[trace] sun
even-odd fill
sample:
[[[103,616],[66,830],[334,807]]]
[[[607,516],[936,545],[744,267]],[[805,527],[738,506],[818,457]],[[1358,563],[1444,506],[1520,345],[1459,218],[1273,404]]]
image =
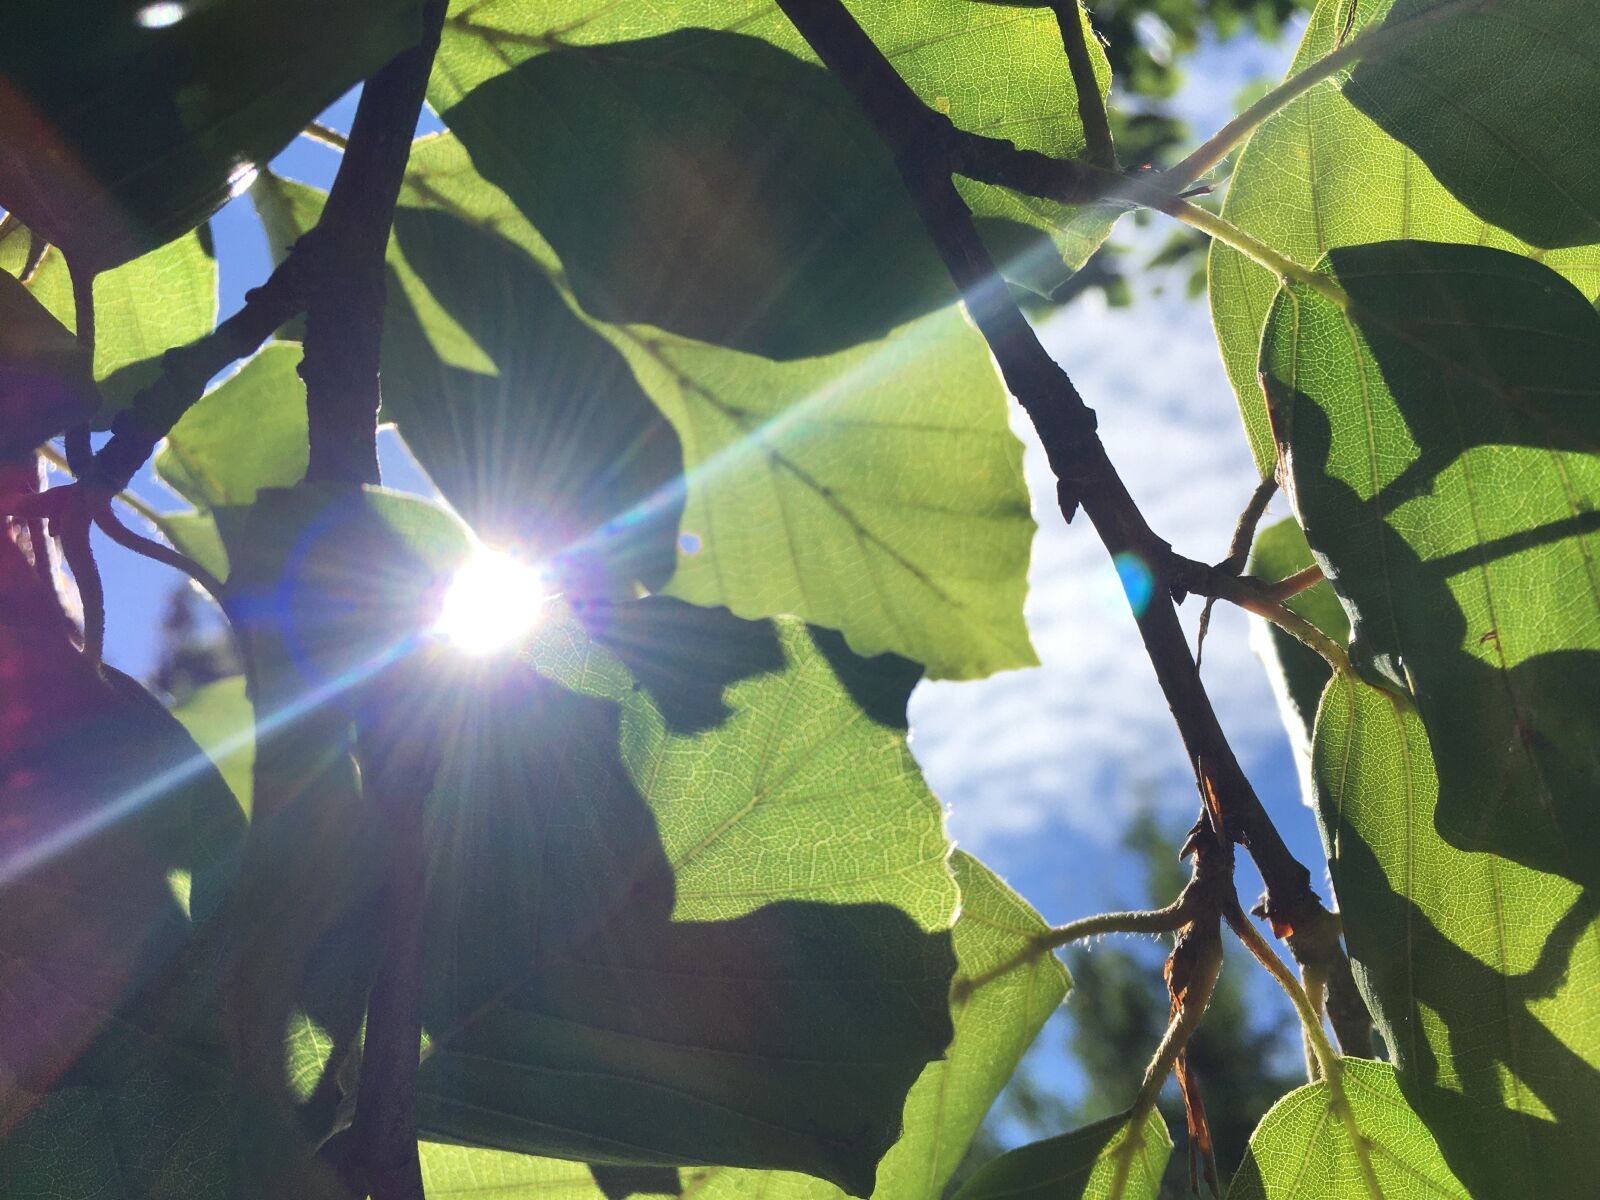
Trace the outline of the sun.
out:
[[[444,598],[434,631],[464,653],[475,656],[487,655],[517,645],[540,621],[551,592],[538,567],[506,552],[481,548],[455,573]]]

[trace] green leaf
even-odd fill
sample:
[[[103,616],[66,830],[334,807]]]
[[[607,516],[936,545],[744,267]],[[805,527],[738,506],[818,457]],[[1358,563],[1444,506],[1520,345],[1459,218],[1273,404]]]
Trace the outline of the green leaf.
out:
[[[65,627],[43,628],[2,598],[6,633],[27,632],[26,646],[0,636],[0,658],[8,681],[4,738],[0,743],[0,787],[6,814],[0,837],[0,1026],[19,1032],[0,1045],[0,1129],[9,1125],[77,1061],[122,1003],[177,957],[191,923],[213,912],[233,872],[243,822],[238,807],[204,754],[158,701],[128,677],[107,668],[103,679],[67,641]]]
[[[1267,1113],[1252,1136],[1245,1157],[1228,1191],[1229,1200],[1298,1200],[1303,1197],[1363,1197],[1369,1194],[1345,1124],[1333,1112],[1329,1085],[1324,1081],[1302,1087],[1282,1099]],[[1367,1152],[1384,1200],[1443,1200],[1448,1197],[1467,1198],[1468,1194],[1450,1170],[1428,1128],[1403,1098],[1392,1067],[1382,1063],[1348,1058],[1344,1063],[1343,1086],[1358,1130],[1367,1143]]]
[[[88,420],[98,407],[98,398],[93,389],[89,361],[82,345],[15,277],[0,269],[0,461],[12,462],[28,456],[41,444],[72,426]]]
[[[197,235],[177,239],[130,262],[96,276],[93,288],[95,315],[94,375],[108,409],[120,408],[159,374],[162,353],[212,332],[217,316],[217,266],[214,258]],[[37,300],[69,330],[77,329],[71,281],[63,255],[52,247],[26,285]],[[11,237],[0,249],[0,267],[15,273],[24,265],[27,238]]]
[[[626,55],[654,60],[655,81],[619,79],[621,91],[582,92],[573,113],[592,129],[621,114],[595,112],[621,93],[637,103],[666,80],[664,50],[690,46],[692,55],[712,55],[713,83],[730,101],[716,129],[738,130],[736,107],[780,82],[807,77],[793,65],[756,71],[716,57],[719,48],[759,38],[803,65],[817,63],[814,54],[777,8],[750,0],[695,0],[663,7],[587,0],[532,5],[520,0],[492,0],[449,17],[428,97],[453,129],[464,100],[498,124],[561,102],[552,80],[588,78],[627,42]],[[965,129],[1008,136],[1020,146],[1060,157],[1078,157],[1086,147],[1073,82],[1055,17],[1048,11],[992,8],[962,0],[932,0],[912,7],[890,0],[865,0],[852,6],[853,14],[924,101]],[[604,276],[638,289],[641,278],[611,273],[611,261],[644,261],[643,279],[676,280],[681,272],[656,267],[658,252],[699,278],[708,269],[673,239],[700,231],[714,236],[718,266],[760,262],[769,253],[780,274],[796,270],[796,261],[768,249],[770,208],[754,200],[748,180],[784,178],[795,165],[793,153],[774,143],[771,123],[743,144],[721,144],[690,128],[694,138],[659,144],[633,178],[666,180],[671,190],[641,193],[656,235],[640,246],[637,220],[610,250]],[[958,185],[979,218],[1027,225],[1044,234],[1070,269],[1080,266],[1109,233],[1118,213],[1104,209],[1072,209],[965,180]],[[764,199],[781,207],[815,203],[813,239],[801,249],[799,268],[808,272],[811,254],[848,234],[828,226],[842,214],[875,221],[900,221],[904,203],[884,187],[881,165],[853,179],[806,155],[821,178],[835,180],[831,191],[815,194],[797,185],[787,199],[767,188]],[[827,145],[848,156],[865,152],[855,134],[841,147],[837,140],[860,120],[833,101],[811,109],[826,92],[819,84],[800,89],[816,122],[828,121]],[[594,169],[592,143],[584,141],[578,158],[561,157],[559,169],[540,173],[556,188]],[[717,192],[710,212],[695,212],[689,204],[697,189],[750,172],[742,186]],[[673,88],[674,111],[646,111],[645,118],[669,124],[689,116],[679,105],[698,86],[685,82]],[[1092,30],[1087,40],[1103,96],[1110,86],[1110,68]],[[586,188],[571,208],[606,207],[618,197]],[[573,250],[528,210],[570,266]],[[775,124],[791,138],[802,134],[791,107]],[[904,303],[863,274],[878,304]],[[853,274],[854,263],[822,253],[814,260]],[[503,154],[505,149],[469,138],[475,154]],[[1007,63],[1006,87],[993,86],[993,63]],[[523,199],[490,165],[478,161],[485,174]],[[1037,274],[1038,263],[1018,263],[1019,278]],[[566,131],[543,133],[552,152]],[[857,204],[881,196],[885,212]],[[767,106],[796,101],[768,93]],[[841,182],[852,189],[829,202]],[[753,167],[749,147],[761,148]]]
[[[1385,134],[1339,87],[1322,83],[1291,103],[1257,130],[1239,158],[1221,215],[1305,267],[1314,266],[1328,249],[1403,238],[1485,245],[1532,255],[1534,249],[1470,211],[1441,184],[1412,150]],[[1264,476],[1274,468],[1274,443],[1257,374],[1262,329],[1279,284],[1274,274],[1217,242],[1208,264],[1212,310],[1227,371],[1236,391],[1258,466]],[[1321,0],[1289,73],[1297,73],[1337,46],[1351,11],[1349,0]],[[1538,259],[1571,280],[1590,299],[1600,295],[1600,255],[1592,246],[1537,254]],[[1357,9],[1352,37],[1368,26],[1385,6],[1364,1]],[[1508,19],[1528,5],[1505,3]],[[1484,92],[1503,100],[1507,88]]]
[[[1349,311],[1302,283],[1286,289],[1269,318],[1261,365],[1301,520],[1332,584],[1352,616],[1355,660],[1411,692],[1439,753],[1441,834],[1460,848],[1488,851],[1590,884],[1600,883],[1600,808],[1593,804],[1600,744],[1600,456],[1600,316],[1569,283],[1535,262],[1502,251],[1429,243],[1390,243],[1334,250],[1323,269],[1349,292]]]
[[[454,1200],[469,1197],[481,1200],[604,1200],[611,1196],[642,1197],[679,1197],[692,1185],[696,1196],[717,1197],[715,1186],[708,1192],[699,1180],[715,1172],[730,1174],[718,1168],[687,1169],[613,1166],[542,1158],[518,1153],[424,1141],[419,1146],[425,1192],[427,1200]],[[795,1195],[840,1195],[832,1186],[806,1177],[768,1173],[735,1172],[743,1178],[758,1178],[770,1186],[799,1188]],[[769,1190],[763,1193],[774,1200],[786,1200],[790,1192]]]
[[[1036,662],[1021,613],[1033,523],[1021,470],[1021,446],[1008,427],[1006,398],[980,339],[957,310],[949,309],[924,318],[890,338],[826,359],[781,365],[666,337],[638,337],[621,346],[643,382],[680,433],[689,481],[678,567],[668,591],[697,604],[723,604],[744,617],[791,611],[845,632],[858,653],[897,652],[925,663],[933,678],[973,678]]]
[[[212,760],[246,816],[250,814],[253,798],[252,780],[255,748],[253,710],[247,697],[244,677],[236,676],[205,685],[171,712]]]
[[[1309,758],[1311,733],[1318,705],[1331,671],[1322,657],[1276,625],[1262,619],[1252,625],[1251,641],[1267,668],[1290,737],[1300,757]],[[1313,565],[1313,555],[1298,522],[1291,516],[1260,531],[1252,549],[1248,567],[1250,575],[1266,581],[1279,581]],[[1349,621],[1330,583],[1324,580],[1289,599],[1285,605],[1343,646],[1350,638]]]
[[[635,380],[671,423],[682,446],[685,479],[631,506],[606,510],[599,548],[636,527],[654,530],[678,502],[685,507],[670,594],[753,618],[788,612],[842,631],[859,654],[889,651],[923,662],[935,678],[969,678],[1035,662],[1021,613],[1032,527],[1018,441],[1009,430],[1006,398],[983,341],[952,307],[901,328],[885,339],[820,359],[778,362],[631,326],[585,322],[629,362]],[[544,303],[529,264],[562,289],[561,263],[503,195],[476,175],[458,141],[444,136],[418,146],[405,203],[492,229],[521,252],[500,243],[474,273],[446,272],[442,248],[489,254],[491,242],[465,236],[459,225],[401,214],[399,246],[428,268],[399,273],[403,291],[418,313],[441,309],[461,314],[447,326],[422,318],[438,359],[461,358],[469,347],[512,340],[484,324],[502,295],[472,296],[477,281],[502,287],[516,280],[519,295]],[[462,496],[475,464],[487,496],[473,511],[491,511],[498,494],[528,489],[486,428],[518,398],[497,380],[433,368],[452,387],[437,394],[399,382],[392,409],[425,466],[462,479],[451,495]],[[565,364],[560,382],[609,381],[611,397],[630,393],[599,344],[568,337],[593,355],[591,365]],[[458,427],[460,451],[432,429]],[[397,363],[418,348],[390,344]],[[536,430],[551,418],[529,415],[525,425]],[[485,405],[489,420],[475,416],[467,401]]]
[[[1600,743],[1595,649],[1600,648],[1600,594],[1595,577],[1600,460],[1594,457],[1600,372],[1600,315],[1559,276],[1518,255],[1470,246],[1395,242],[1333,251],[1322,268],[1350,297],[1343,305],[1301,283],[1285,289],[1269,319],[1261,363],[1298,510],[1311,545],[1352,619],[1354,660],[1389,691],[1337,679],[1324,697],[1315,732],[1313,783],[1350,951],[1411,1103],[1472,1195],[1579,1194],[1595,1176],[1599,1045],[1591,1018],[1599,968],[1592,897],[1599,821],[1592,802]]]
[[[955,1200],[1155,1200],[1172,1146],[1171,1138],[1159,1113],[1152,1111],[1145,1120],[1140,1146],[1130,1152],[1133,1156],[1123,1188],[1116,1191],[1117,1159],[1131,1131],[1125,1116],[1114,1116],[1072,1132],[1019,1147],[986,1164],[957,1191]]]
[[[250,0],[221,0],[173,9],[118,0],[70,5],[35,4],[13,16],[0,52],[5,101],[0,107],[0,204],[65,251],[81,271],[101,272],[160,246],[201,223],[297,135],[310,118],[420,37],[419,6],[412,0],[366,0],[329,6],[317,0],[282,0],[265,6]]]
[[[937,1200],[985,1114],[1036,1033],[1064,996],[1069,982],[1064,969],[1051,954],[984,981],[954,1007],[955,1037],[943,1058],[928,1064],[907,1098],[903,1116],[904,1134],[880,1165],[873,1200]],[[424,1142],[421,1152],[429,1198],[483,1193],[508,1200],[556,1191],[577,1200],[594,1200],[611,1193],[605,1167]],[[961,892],[961,913],[953,933],[960,980],[979,977],[1027,949],[1031,937],[1047,928],[1039,916],[976,860],[959,852],[951,859]],[[808,1176],[722,1167],[690,1167],[624,1177],[636,1194],[692,1192],[708,1200],[758,1193],[772,1200],[828,1200],[842,1195],[836,1187]]]
[[[316,226],[326,199],[326,192],[279,176],[264,165],[247,193],[266,236],[269,254],[275,267],[283,262],[297,240]],[[293,341],[303,341],[305,321],[302,313],[290,319],[277,333],[278,338]]]
[[[1340,677],[1329,687],[1318,721],[1313,767],[1316,801],[1348,946],[1364,994],[1398,1070],[1399,1086],[1452,1169],[1472,1196],[1577,1196],[1589,1191],[1600,1165],[1600,1038],[1592,1016],[1600,984],[1600,922],[1596,922],[1595,892],[1490,853],[1461,850],[1440,834],[1441,795],[1428,736],[1409,701],[1385,690]],[[1295,1194],[1330,1194],[1311,1188]]]
[[[907,1090],[950,1040],[951,934],[957,899],[940,812],[906,747],[905,701],[920,671],[902,660],[856,658],[836,635],[787,619],[760,625],[659,597],[587,613],[593,633],[552,605],[525,658],[443,701],[437,734],[447,757],[430,809],[429,978],[423,1014],[431,1044],[419,1074],[418,1125],[425,1134],[507,1149],[630,1166],[711,1163],[803,1171],[868,1196],[878,1161],[897,1138]]]
[[[297,345],[272,345],[261,350],[221,385],[211,390],[178,421],[169,434],[155,460],[157,476],[199,509],[250,505],[261,488],[291,486],[303,477],[308,459],[305,389],[296,372],[301,353]]]
[[[440,115],[471,153],[478,172],[507,193],[560,256],[577,299],[588,313],[609,323],[650,325],[698,340],[783,360],[828,354],[876,337],[954,298],[953,286],[924,234],[889,153],[841,85],[820,65],[809,64],[755,36],[696,29],[534,56],[476,87]]]
[[[1600,112],[1600,28],[1589,0],[1394,0],[1373,6],[1369,28],[1381,17],[1389,28],[1416,21],[1425,31],[1360,64],[1344,86],[1354,105],[1418,154],[1442,183],[1473,212],[1537,246],[1552,248],[1600,243],[1600,146],[1585,128]]]
[[[43,1098],[0,1145],[0,1192],[10,1200],[232,1200],[242,1197],[293,1196],[313,1200],[341,1200],[348,1195],[328,1165],[314,1158],[294,1128],[274,1120],[261,1102],[241,1092],[224,1069],[145,1065],[116,1082],[58,1088]]]

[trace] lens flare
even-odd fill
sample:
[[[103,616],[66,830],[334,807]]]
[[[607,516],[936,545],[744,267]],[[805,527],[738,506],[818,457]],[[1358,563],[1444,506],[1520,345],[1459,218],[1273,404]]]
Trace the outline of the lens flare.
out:
[[[174,2],[160,2],[146,5],[137,11],[136,20],[139,25],[148,29],[167,28],[179,22],[185,15],[185,8],[183,4]]]
[[[540,621],[549,592],[546,580],[536,566],[503,552],[481,549],[458,570],[446,592],[435,631],[466,654],[485,655],[511,647],[527,635]]]
[[[1146,563],[1139,556],[1125,551],[1115,556],[1114,565],[1131,609],[1136,617],[1142,616],[1154,595],[1154,575]]]

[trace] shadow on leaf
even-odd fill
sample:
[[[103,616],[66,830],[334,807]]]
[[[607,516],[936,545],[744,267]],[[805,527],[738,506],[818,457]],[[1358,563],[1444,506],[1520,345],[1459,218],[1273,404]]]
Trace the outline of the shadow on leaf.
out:
[[[740,823],[764,797],[727,791],[725,763],[772,750],[745,742],[695,757],[710,708],[707,689],[658,732],[611,700],[570,692],[519,663],[457,691],[438,730],[450,757],[430,808],[429,982],[424,1016],[431,1043],[420,1077],[420,1124],[433,1135],[616,1167],[711,1163],[809,1172],[863,1196],[871,1191],[876,1162],[896,1139],[906,1091],[952,1036],[946,996],[955,965],[949,933],[928,931],[895,903],[822,903],[784,897],[829,883],[795,877],[796,862],[829,862],[813,854],[850,810],[825,806],[765,851],[775,858],[769,894],[695,894],[691,903],[729,914],[726,919],[683,919],[679,880],[687,863],[748,836]],[[663,647],[647,694],[660,698],[702,647],[689,638]],[[776,642],[747,635],[750,668],[720,678],[768,679]],[[728,806],[728,816],[685,847],[681,825],[706,819],[702,805]],[[634,775],[643,743],[655,746],[648,801]],[[697,622],[706,633],[717,624],[763,628],[720,615]],[[670,621],[689,615],[673,602]]]
[[[655,588],[665,583],[675,566],[677,528],[683,505],[682,456],[677,436],[642,390],[619,352],[574,315],[536,262],[521,247],[444,211],[401,207],[395,218],[395,235],[408,264],[426,284],[432,297],[493,365],[493,375],[447,362],[398,280],[391,280],[390,332],[385,340],[385,418],[397,422],[411,450],[455,506],[487,541],[525,544],[548,558],[567,591],[603,595],[638,579]]]
[[[564,45],[523,62],[479,86],[442,116],[471,151],[478,172],[507,192],[559,255],[585,310],[606,321],[645,323],[695,339],[784,360],[826,354],[874,338],[953,299],[951,287],[927,243],[891,159],[841,86],[819,65],[805,63],[759,38],[695,28],[638,41],[594,46]]]

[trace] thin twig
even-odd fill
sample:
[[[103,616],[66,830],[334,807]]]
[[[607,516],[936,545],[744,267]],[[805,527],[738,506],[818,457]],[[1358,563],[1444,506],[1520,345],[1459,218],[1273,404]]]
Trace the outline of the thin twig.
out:
[[[1281,602],[1286,601],[1308,590],[1326,579],[1320,565],[1313,564],[1277,582],[1261,582],[1257,585],[1262,595],[1273,600]]]
[[[1383,1193],[1371,1163],[1369,1141],[1360,1129],[1343,1086],[1343,1060],[1334,1050],[1323,1028],[1318,1011],[1298,981],[1234,901],[1224,908],[1223,915],[1241,941],[1281,986],[1293,1003],[1329,1091],[1330,1106],[1343,1125],[1356,1154],[1364,1184],[1372,1200],[1383,1200]]]
[[[90,523],[86,515],[69,512],[50,519],[51,532],[61,544],[64,558],[72,573],[79,597],[83,615],[83,654],[98,672],[103,658],[105,630],[104,587],[91,546]]]
[[[1241,608],[1274,623],[1320,655],[1337,674],[1350,674],[1351,667],[1347,651],[1339,643],[1308,620],[1257,588],[1253,581],[1242,578],[1234,578],[1218,572],[1211,577],[1214,582],[1211,596],[1227,600]]]
[[[1217,795],[1229,835],[1247,847],[1267,884],[1269,912],[1289,929],[1324,928],[1315,918],[1327,913],[1310,885],[1310,872],[1294,858],[1266,812],[1227,741],[1201,681],[1170,595],[1182,566],[1167,543],[1152,532],[1108,458],[1097,435],[1095,418],[1066,374],[1045,351],[1009,294],[950,178],[950,162],[941,143],[924,144],[930,128],[922,104],[838,0],[779,0],[779,5],[820,58],[851,93],[889,149],[931,239],[999,365],[1006,384],[1036,427],[1057,481],[1061,511],[1069,521],[1081,502],[1110,555],[1133,555],[1156,576],[1155,594],[1136,617],[1139,631],[1204,791]],[[1342,953],[1335,945],[1305,949]]]
[[[1020,967],[1075,942],[1109,934],[1152,934],[1176,931],[1193,917],[1193,904],[1187,891],[1170,905],[1158,910],[1099,914],[1043,931],[1030,938],[1028,944],[1009,958],[981,973],[958,981],[952,992],[953,1001],[959,1002],[979,988]]]
[[[230,364],[254,352],[281,325],[300,311],[309,255],[298,245],[263,285],[246,293],[244,307],[217,326],[213,332],[186,345],[169,349],[162,357],[162,375],[135,395],[129,406],[113,417],[111,437],[99,451],[85,480],[109,493],[125,490],[161,440],[203,393],[207,383]]]
[[[1189,202],[1175,199],[1151,205],[1160,211],[1207,234],[1214,239],[1238,251],[1286,282],[1300,283],[1321,294],[1343,312],[1348,312],[1351,306],[1350,296],[1329,276],[1305,267],[1223,218]]]
[[[1160,175],[1164,185],[1173,193],[1179,192],[1217,165],[1256,128],[1309,90],[1357,60],[1390,52],[1424,33],[1432,24],[1484,5],[1492,0],[1447,0],[1403,21],[1388,21],[1348,42],[1284,81],[1221,128],[1182,161]]]
[[[114,499],[153,524],[158,524],[161,514],[131,491],[125,489],[115,494]],[[70,473],[70,467],[65,457],[47,444],[38,448],[38,455],[64,473]]]
[[[377,483],[379,476],[376,443],[377,414],[380,406],[379,373],[385,292],[385,255],[396,205],[442,27],[447,0],[429,0],[423,7],[424,38],[374,75],[363,88],[343,158],[314,236],[320,242],[314,280],[307,296],[304,356],[298,370],[307,387],[309,450],[307,481]]]
[[[97,505],[93,513],[93,521],[112,541],[137,554],[177,570],[191,579],[221,604],[223,599],[223,586],[220,580],[196,561],[173,548],[164,545],[129,528],[118,518],[108,502]]]
[[[1190,926],[1184,933],[1184,979],[1175,994],[1171,1019],[1145,1073],[1137,1097],[1128,1112],[1128,1132],[1114,1154],[1114,1171],[1110,1192],[1112,1198],[1124,1196],[1134,1160],[1143,1143],[1143,1127],[1149,1113],[1153,1111],[1168,1078],[1201,1021],[1221,972],[1223,960],[1217,926],[1217,916],[1214,912]],[[1177,947],[1168,962],[1169,975],[1180,951]]]
[[[1227,556],[1217,569],[1238,576],[1246,565],[1257,527],[1277,487],[1276,477],[1269,475],[1258,483],[1237,521]],[[1208,595],[1201,613],[1196,640],[1196,665],[1199,670],[1203,660],[1203,648],[1216,598]]]
[[[1052,6],[1060,29],[1074,87],[1079,118],[1084,131],[1089,161],[1113,171],[1118,163],[1106,109],[1099,87],[1084,30],[1085,15],[1080,0],[1057,0]]]
[[[337,131],[319,122],[313,121],[307,124],[303,131],[304,135],[327,146],[343,151],[348,147],[348,138]]]

